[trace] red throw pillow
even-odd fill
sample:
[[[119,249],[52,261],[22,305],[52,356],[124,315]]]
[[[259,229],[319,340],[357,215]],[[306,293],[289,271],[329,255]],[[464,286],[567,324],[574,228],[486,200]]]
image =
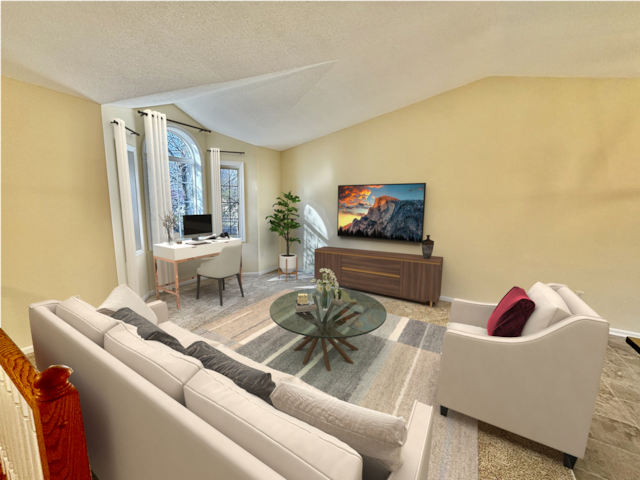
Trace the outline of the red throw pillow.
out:
[[[492,336],[509,337],[516,337],[520,336],[526,322],[532,313],[535,307],[535,303],[530,299],[522,288],[517,287],[513,287],[502,299],[490,317],[487,326],[488,333]]]

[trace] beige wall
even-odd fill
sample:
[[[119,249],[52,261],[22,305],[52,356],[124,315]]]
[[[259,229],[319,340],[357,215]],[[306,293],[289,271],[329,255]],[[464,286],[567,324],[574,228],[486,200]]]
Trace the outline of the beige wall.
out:
[[[200,148],[203,161],[204,213],[210,213],[210,174],[207,150],[214,147],[229,151],[242,151],[244,155],[221,153],[221,161],[243,162],[244,166],[245,190],[245,218],[246,240],[243,244],[243,272],[250,273],[264,271],[268,263],[262,260],[277,256],[277,247],[273,247],[274,240],[267,236],[262,236],[265,243],[265,258],[260,257],[260,236],[264,215],[260,214],[262,207],[259,191],[266,192],[267,196],[273,194],[274,188],[278,190],[280,185],[279,152],[249,144],[216,132],[206,133],[184,127],[185,131],[194,138]],[[142,160],[142,145],[144,141],[144,120],[135,109],[122,108],[104,105],[102,109],[102,116],[107,160],[112,201],[116,219],[114,223],[116,254],[120,260],[119,265],[121,282],[126,282],[126,273],[123,268],[124,246],[121,223],[113,131],[110,122],[115,118],[122,118],[127,126],[140,133],[141,137],[127,135],[128,143],[138,146],[140,190],[144,192]],[[152,252],[148,251],[138,261],[138,271],[143,294],[155,289],[153,267]],[[148,107],[166,114],[170,119],[196,126],[202,126],[175,105],[170,104]],[[194,275],[200,261],[180,263],[179,272],[181,278],[188,278]],[[143,212],[146,239],[146,208],[143,197]],[[169,122],[168,126],[181,127]],[[272,262],[274,268],[276,264],[275,257]]]
[[[420,246],[393,242],[336,238],[337,184],[426,182],[425,230],[435,241],[434,255],[444,256],[443,295],[483,301],[498,301],[514,284],[528,289],[535,281],[567,283],[572,289],[585,291],[584,299],[616,328],[640,332],[640,80],[547,79],[546,78],[488,78],[282,152],[282,186],[285,191],[292,190],[317,212],[313,219],[305,216],[304,223],[327,232],[328,245],[420,254]]]
[[[93,305],[99,305],[117,284],[116,271],[108,192],[100,105],[72,96],[2,77],[2,322],[2,326],[20,347],[31,345],[28,317],[28,304],[49,299],[65,299],[76,294]]]
[[[270,227],[265,217],[273,213],[273,205],[278,197],[281,193],[281,171],[280,152],[265,148],[259,147],[258,152],[258,175],[259,179],[258,194],[258,216],[259,238],[259,272],[265,272],[277,268],[280,238],[277,233],[270,231]]]

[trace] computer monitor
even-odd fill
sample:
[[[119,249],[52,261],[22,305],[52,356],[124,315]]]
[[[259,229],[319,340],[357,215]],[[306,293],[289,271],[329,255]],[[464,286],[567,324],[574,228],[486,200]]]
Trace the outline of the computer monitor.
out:
[[[191,237],[195,236],[208,235],[212,234],[212,214],[206,214],[204,215],[185,215],[182,217],[183,225],[183,233],[184,237]]]

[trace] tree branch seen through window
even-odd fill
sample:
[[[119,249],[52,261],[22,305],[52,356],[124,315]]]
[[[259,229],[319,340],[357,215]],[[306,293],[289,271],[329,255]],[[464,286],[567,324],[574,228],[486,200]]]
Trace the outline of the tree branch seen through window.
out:
[[[222,220],[223,232],[235,236],[240,235],[240,205],[239,196],[238,173],[238,169],[221,167],[221,186],[222,208]]]

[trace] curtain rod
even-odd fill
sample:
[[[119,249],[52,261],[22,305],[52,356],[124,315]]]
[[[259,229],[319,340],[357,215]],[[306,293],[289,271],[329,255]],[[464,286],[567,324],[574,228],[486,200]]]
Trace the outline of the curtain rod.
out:
[[[135,135],[140,136],[140,134],[129,128],[125,126],[125,129],[129,131],[130,132]],[[115,120],[110,123],[114,124],[118,124],[118,122],[116,122]]]
[[[204,132],[211,133],[211,130],[206,129],[199,127],[176,121],[166,118],[167,122],[169,122],[181,125],[192,128],[197,129],[201,132]],[[143,116],[147,116],[147,113],[138,110],[138,113]]]
[[[220,153],[237,154],[245,155],[245,152],[233,151],[222,151],[221,149]],[[213,151],[212,150],[212,149],[208,149],[207,152]]]

